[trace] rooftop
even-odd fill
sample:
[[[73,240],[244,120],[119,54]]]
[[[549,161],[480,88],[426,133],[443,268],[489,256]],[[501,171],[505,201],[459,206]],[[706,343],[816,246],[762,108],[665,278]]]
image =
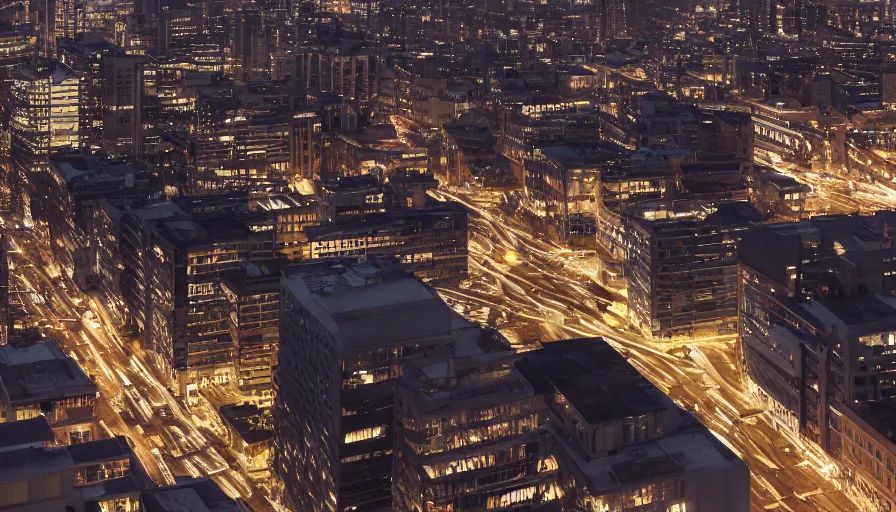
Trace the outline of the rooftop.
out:
[[[249,404],[220,407],[219,411],[221,418],[248,444],[253,444],[266,441],[272,439],[274,434],[272,425],[270,421],[270,411],[263,411],[256,406]]]
[[[65,447],[59,448],[29,448],[0,452],[0,484],[17,482],[40,476],[56,474],[73,468],[73,462]]]
[[[300,268],[291,275],[282,279],[281,290],[288,289],[309,312],[334,333],[338,333],[343,349],[355,349],[373,345],[397,344],[408,340],[439,336],[473,325],[459,316],[441,300],[434,290],[414,277],[395,270],[379,268],[370,262],[347,265],[338,264],[316,271]]]
[[[707,472],[728,469],[738,464],[736,457],[716,440],[704,428],[695,430],[627,447],[605,456],[585,459],[575,446],[561,433],[555,433],[554,437],[569,460],[573,463],[584,478],[590,493],[594,496],[604,495],[620,489],[633,487],[643,481],[656,481],[665,476],[682,475],[692,472]]]
[[[891,398],[877,401],[867,401],[851,404],[850,407],[858,416],[891,442],[896,443],[896,399]]]
[[[5,390],[11,402],[20,403],[34,403],[87,395],[95,395],[97,391],[96,386],[81,369],[78,364],[62,352],[53,340],[46,339],[25,348],[16,348],[11,345],[0,346],[0,384]]]
[[[131,455],[131,450],[125,437],[115,437],[113,438],[102,439],[86,443],[75,444],[67,447],[69,453],[75,465],[80,465],[115,460],[129,459]]]
[[[886,303],[873,295],[858,295],[847,297],[815,299],[803,307],[828,326],[833,324],[831,316],[835,317],[848,326],[854,328],[859,335],[896,330],[896,310]]]
[[[202,478],[180,484],[144,491],[143,496],[144,512],[241,512],[241,507],[231,499],[211,480],[207,478]]]
[[[571,403],[587,422],[594,424],[665,409],[669,404],[662,393],[646,380],[614,349],[601,338],[563,340],[546,344],[541,349],[523,354],[517,365],[520,371],[532,385],[536,392],[550,394],[558,391]]]
[[[583,164],[583,158],[580,153],[567,146],[564,145],[560,146],[541,146],[536,148],[550,158],[554,160],[565,168],[579,166]]]
[[[55,440],[55,435],[45,417],[43,416],[37,416],[37,417],[25,420],[15,421],[0,424],[0,452],[23,445],[38,443],[47,443]]]

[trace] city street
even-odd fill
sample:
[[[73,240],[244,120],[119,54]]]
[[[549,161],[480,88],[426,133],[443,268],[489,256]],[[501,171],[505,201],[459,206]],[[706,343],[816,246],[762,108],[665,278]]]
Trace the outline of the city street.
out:
[[[50,333],[96,382],[101,394],[99,417],[108,435],[126,435],[149,475],[159,484],[174,484],[176,476],[211,477],[232,497],[245,499],[256,511],[273,510],[277,507],[252,485],[236,464],[224,459],[236,460],[226,447],[219,420],[213,417],[200,418],[183,406],[150,368],[143,350],[118,334],[117,328],[102,304],[97,300],[79,292],[72,281],[60,277],[52,265],[44,264],[52,258],[22,233],[11,236],[15,249],[12,253],[10,275],[15,279],[21,301],[29,317],[40,321]]]
[[[577,252],[539,240],[517,220],[508,216],[498,207],[497,198],[464,191],[442,191],[435,196],[462,202],[472,210],[470,252],[471,282],[467,290],[441,289],[444,298],[466,311],[487,307],[499,310],[510,319],[506,328],[512,328],[514,319],[540,326],[542,343],[564,338],[602,336],[609,341],[643,374],[684,408],[694,413],[724,443],[748,463],[752,477],[752,506],[754,510],[828,511],[835,512],[865,509],[840,491],[832,476],[833,462],[821,449],[785,434],[776,429],[769,415],[757,411],[758,404],[749,396],[737,369],[735,341],[731,336],[667,342],[654,342],[624,330],[616,293],[601,287],[593,275],[570,263]]]

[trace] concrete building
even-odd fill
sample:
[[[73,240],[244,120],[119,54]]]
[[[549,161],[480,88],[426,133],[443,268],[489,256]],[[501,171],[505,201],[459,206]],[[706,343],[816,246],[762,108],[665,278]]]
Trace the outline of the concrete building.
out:
[[[669,203],[642,203],[627,210],[622,219],[624,244],[626,253],[625,268],[629,299],[629,321],[644,333],[656,337],[670,337],[701,332],[715,334],[734,330],[737,316],[737,245],[743,231],[760,221],[760,214],[746,202],[730,202],[708,205],[693,200]]]
[[[846,469],[846,480],[853,491],[867,498],[879,510],[889,510],[896,507],[896,441],[892,427],[896,419],[896,402],[893,398],[879,401],[864,402],[848,406],[839,402],[832,404],[831,419],[832,428],[831,451],[835,457]]]
[[[804,220],[807,215],[806,210],[806,200],[812,188],[788,176],[771,172],[763,172],[755,174],[751,198],[753,202],[764,216],[791,221]]]
[[[545,468],[558,467],[561,510],[625,510],[647,505],[670,511],[715,511],[745,512],[750,509],[750,476],[745,464],[714,438],[712,434],[634,370],[617,351],[600,338],[565,340],[547,344],[542,349],[524,354],[517,367],[538,394],[542,395],[547,409],[545,427],[549,443],[547,451],[551,456]]]
[[[142,156],[143,146],[143,68],[139,58],[132,56],[107,56],[102,59],[100,66],[102,73],[102,93],[101,97],[102,113],[103,147],[109,155],[126,155],[138,158]]]
[[[321,163],[321,149],[320,145],[321,127],[321,119],[313,112],[300,112],[293,114],[289,141],[290,159],[290,166],[289,171],[293,175],[308,179],[314,179],[319,175]]]
[[[31,419],[38,416],[44,416],[52,429],[58,444],[73,445],[99,439],[100,433],[97,416],[97,400],[99,395],[96,384],[82,371],[78,364],[64,353],[54,341],[45,339],[28,346],[18,347],[9,344],[0,347],[0,421],[5,422]]]
[[[256,406],[247,404],[222,407],[218,410],[227,430],[227,440],[230,448],[239,454],[238,461],[242,469],[254,479],[263,480],[270,477],[270,462],[274,441],[272,417],[270,409],[260,409]]]
[[[493,349],[486,352],[476,348],[408,359],[396,392],[396,432],[393,509],[402,512],[473,511],[505,508],[538,511],[621,510],[649,505],[658,510],[749,511],[749,475],[746,466],[692,417],[634,371],[616,351],[601,339],[574,339],[549,343],[537,350],[520,354]]]
[[[142,510],[141,489],[151,484],[124,437],[89,441],[71,446],[56,445],[53,434],[44,418],[40,416],[32,419],[0,424],[0,507],[11,512],[64,511],[87,512],[97,510],[114,510],[124,512],[136,512]]]
[[[393,384],[403,373],[402,363],[409,358],[450,351],[452,347],[472,343],[484,336],[482,329],[458,316],[438,296],[435,291],[409,275],[368,264],[321,264],[308,266],[282,279],[281,290],[279,369],[274,413],[277,441],[273,467],[284,483],[289,502],[298,509],[310,511],[343,510],[355,507],[362,510],[374,510],[390,506],[394,411]]]
[[[596,237],[596,188],[599,183],[600,170],[598,163],[587,161],[582,154],[566,146],[542,146],[535,148],[531,158],[525,161],[525,192],[534,210],[545,216],[556,231],[561,240],[586,244]]]

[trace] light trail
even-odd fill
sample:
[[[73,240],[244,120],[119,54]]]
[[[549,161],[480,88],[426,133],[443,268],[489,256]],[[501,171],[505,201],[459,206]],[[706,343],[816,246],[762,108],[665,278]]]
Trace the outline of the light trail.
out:
[[[94,376],[101,394],[100,418],[112,433],[129,437],[138,457],[154,480],[163,484],[173,483],[176,475],[211,476],[231,497],[244,499],[255,510],[261,512],[275,509],[261,491],[248,483],[249,479],[237,464],[230,466],[217,450],[228,444],[223,437],[216,436],[210,428],[200,428],[202,420],[186,412],[186,408],[171,393],[150,367],[143,350],[128,350],[129,344],[118,335],[116,326],[100,301],[77,292],[74,283],[64,276],[65,290],[54,279],[60,279],[60,273],[42,262],[51,261],[52,255],[27,239],[27,232],[8,233],[8,237],[18,250],[12,257],[16,262],[18,271],[11,275],[23,286],[38,292],[40,288],[33,283],[43,283],[45,290],[51,290],[59,311],[30,301],[25,305],[33,316],[57,325],[65,318],[79,318],[77,303],[87,304],[94,318],[87,322],[82,322],[83,328],[76,333],[64,328],[60,341],[64,349],[79,360],[87,373]],[[130,408],[140,419],[134,424],[123,417],[125,410],[119,411],[110,405],[120,397],[135,404]],[[167,450],[164,454],[143,432],[155,431]],[[170,417],[161,418],[153,409],[157,405],[171,411]]]
[[[470,277],[468,289],[439,290],[447,301],[460,304],[471,310],[483,306],[501,311],[509,318],[535,322],[544,334],[543,342],[558,338],[602,336],[662,391],[691,411],[720,439],[745,461],[753,474],[751,494],[753,510],[777,509],[798,512],[820,511],[841,512],[862,510],[829,479],[833,461],[820,448],[817,452],[802,441],[782,435],[767,414],[756,414],[757,406],[736,369],[735,336],[724,336],[657,342],[607,324],[603,315],[609,314],[625,326],[625,320],[617,313],[622,295],[600,287],[593,276],[566,263],[565,258],[575,251],[539,241],[516,220],[503,213],[497,205],[472,197],[473,192],[440,189],[437,194],[441,199],[456,200],[471,209]],[[512,250],[516,261],[508,262],[503,256]],[[712,351],[712,361],[705,351]],[[591,283],[592,290],[582,284]]]

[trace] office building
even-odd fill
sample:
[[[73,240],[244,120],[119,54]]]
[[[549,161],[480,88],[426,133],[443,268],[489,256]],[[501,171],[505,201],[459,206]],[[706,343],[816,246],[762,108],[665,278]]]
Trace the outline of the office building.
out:
[[[466,277],[468,270],[468,214],[466,208],[458,203],[429,201],[423,207],[399,209],[379,214],[368,213],[362,218],[337,224],[305,228],[306,241],[302,258],[306,261],[334,260],[345,258],[393,258],[407,270],[426,280],[458,281]],[[370,197],[379,198],[381,193],[376,194]]]
[[[245,196],[234,201],[222,196],[206,196],[156,204],[137,210],[132,210],[122,217],[120,247],[124,268],[121,275],[120,284],[129,320],[139,331],[145,348],[151,352],[159,369],[177,379],[178,392],[190,396],[211,383],[225,384],[233,380],[234,341],[231,335],[230,316],[232,307],[221,287],[217,274],[238,269],[250,263],[266,262],[274,258],[276,230],[272,219],[263,212],[249,212]]]
[[[544,428],[550,444],[548,450],[552,460],[546,461],[545,469],[558,468],[558,486],[561,490],[561,510],[609,510],[653,506],[660,510],[746,512],[750,507],[750,476],[745,464],[714,438],[710,432],[645,379],[613,348],[601,338],[565,340],[547,344],[542,349],[524,354],[517,367],[544,401],[549,419]],[[676,453],[689,453],[689,457],[676,457]]]
[[[277,442],[273,467],[284,483],[288,499],[295,508],[308,511],[387,508],[391,502],[394,400],[391,387],[402,374],[402,362],[409,358],[449,351],[455,346],[474,343],[484,335],[481,328],[459,317],[438,296],[434,290],[413,277],[369,262],[362,264],[317,264],[298,269],[281,281],[280,330],[280,351],[274,419]]]
[[[40,416],[31,419],[0,424],[0,507],[11,512],[112,510],[124,512],[143,511],[141,489],[152,485],[131,449],[126,438],[120,437],[89,441],[71,446],[58,446],[46,419]]]
[[[870,216],[854,215],[818,217],[799,223],[772,224],[745,232],[739,251],[739,348],[741,361],[750,389],[773,412],[772,416],[781,426],[802,434],[833,453],[837,453],[841,431],[835,417],[844,415],[843,408],[861,407],[862,403],[894,396],[894,336],[896,317],[892,296],[893,250],[885,220],[891,212],[878,212]]]
[[[622,214],[629,207],[641,202],[672,199],[678,193],[677,176],[674,166],[669,160],[658,154],[646,151],[639,151],[629,154],[622,154],[618,160],[609,162],[600,167],[599,182],[596,186],[596,200],[597,236],[598,244],[618,262],[624,261],[624,250],[622,238]],[[619,267],[615,272],[621,276],[621,265],[615,265]]]
[[[320,145],[321,127],[321,119],[313,112],[301,112],[293,114],[291,128],[289,144],[290,158],[290,165],[289,170],[292,175],[307,179],[313,179],[319,175],[321,163],[321,149]]]
[[[743,231],[760,221],[760,214],[746,202],[730,202],[710,205],[694,201],[642,204],[628,208],[622,219],[623,235],[626,257],[624,266],[629,298],[629,320],[634,327],[653,337],[671,337],[701,333],[716,334],[735,330],[737,311],[737,245]]]
[[[396,435],[393,511],[470,511],[507,508],[539,511],[620,510],[648,505],[658,510],[749,511],[749,470],[691,416],[639,375],[614,349],[601,339],[573,339],[549,343],[535,351],[517,354],[494,348],[484,351],[477,347],[457,353],[446,352],[408,359],[396,390]],[[673,453],[686,453],[696,456],[674,457]]]
[[[250,263],[242,270],[223,273],[220,276],[221,287],[230,304],[230,334],[235,346],[234,371],[237,385],[241,391],[257,396],[261,405],[270,406],[273,399],[273,369],[276,365],[279,342],[280,280],[279,270],[273,270]]]
[[[10,112],[11,156],[14,172],[26,175],[31,173],[46,172],[49,164],[49,156],[58,152],[76,150],[80,147],[79,128],[80,124],[81,80],[72,69],[56,60],[37,59],[17,66],[10,90]]]
[[[58,443],[65,445],[84,443],[98,439],[100,433],[97,415],[98,390],[96,384],[84,373],[76,362],[64,353],[54,341],[45,339],[33,344],[19,347],[9,344],[0,347],[0,417],[5,422],[31,419],[38,416],[44,416],[52,429]]]
[[[114,163],[107,160],[74,154],[51,157],[47,172],[35,175],[31,181],[45,193],[32,199],[32,208],[36,220],[45,222],[52,252],[56,260],[64,270],[83,289],[97,288],[99,282],[98,255],[101,239],[107,235],[100,225],[95,224],[100,202],[104,200],[119,208],[143,206],[157,191],[157,181],[152,171],[138,164]]]
[[[600,171],[597,163],[587,161],[582,154],[566,146],[540,146],[533,151],[532,158],[525,161],[525,188],[528,199],[532,204],[535,211],[546,217],[549,223],[557,232],[558,239],[585,246],[592,245],[596,235],[596,187],[599,182]]]
[[[393,478],[393,510],[398,512],[451,510],[466,511],[495,509],[511,505],[537,508],[540,503],[554,501],[561,493],[556,480],[556,465],[539,429],[544,419],[543,398],[536,393],[514,364],[520,358],[512,350],[490,349],[472,335],[454,347],[407,360],[395,392],[396,424]]]
[[[102,72],[102,119],[103,147],[108,154],[118,156],[129,156],[138,158],[142,156],[143,134],[143,67],[138,57],[130,56],[104,56],[100,65]]]
[[[320,224],[337,224],[348,221],[360,220],[370,215],[385,213],[388,205],[381,179],[371,174],[364,174],[359,176],[343,177],[321,182],[317,185],[317,193],[321,209]]]

